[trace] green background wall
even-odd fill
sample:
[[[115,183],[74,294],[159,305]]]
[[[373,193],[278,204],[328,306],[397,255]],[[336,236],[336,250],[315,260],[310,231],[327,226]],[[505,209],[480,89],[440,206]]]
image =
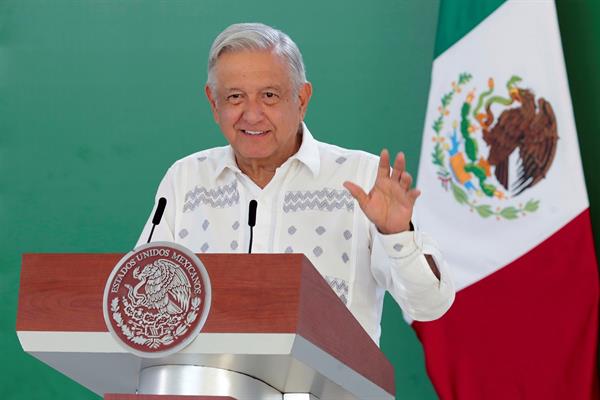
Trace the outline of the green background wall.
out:
[[[224,143],[210,115],[202,90],[205,79],[207,51],[214,36],[231,22],[262,21],[287,31],[300,46],[315,91],[306,120],[313,133],[321,140],[376,153],[383,146],[408,152],[410,171],[416,172],[434,43],[439,0],[388,0],[370,3],[353,0],[288,2],[276,1],[131,1],[0,0],[0,358],[0,399],[95,399],[95,395],[22,352],[14,331],[21,254],[27,252],[126,252],[132,248],[152,206],[154,192],[164,172],[174,160],[200,149]],[[600,90],[600,31],[593,21],[600,19],[600,6],[593,1],[559,1],[559,14],[591,202],[599,203],[598,183],[594,181],[594,149],[599,147],[600,105],[595,94]],[[432,399],[436,396],[426,376],[421,347],[392,300],[386,299],[382,347],[396,368],[398,393],[405,399]],[[600,229],[599,213],[592,210],[593,223]]]

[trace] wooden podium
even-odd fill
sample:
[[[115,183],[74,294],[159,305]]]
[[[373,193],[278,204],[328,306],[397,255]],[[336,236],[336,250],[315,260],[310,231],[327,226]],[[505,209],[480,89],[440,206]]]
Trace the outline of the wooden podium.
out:
[[[205,325],[195,340],[180,352],[163,359],[141,358],[129,353],[116,342],[108,331],[103,318],[102,301],[106,280],[122,254],[25,254],[23,258],[16,329],[21,345],[25,351],[107,399],[140,399],[185,398],[177,395],[195,395],[189,399],[230,399],[243,400],[307,398],[288,394],[310,394],[310,398],[322,400],[365,399],[394,399],[395,392],[393,367],[303,254],[202,254],[198,256],[208,271],[212,287],[212,306]],[[235,386],[236,379],[255,381],[259,390],[243,389],[226,392],[223,386]]]

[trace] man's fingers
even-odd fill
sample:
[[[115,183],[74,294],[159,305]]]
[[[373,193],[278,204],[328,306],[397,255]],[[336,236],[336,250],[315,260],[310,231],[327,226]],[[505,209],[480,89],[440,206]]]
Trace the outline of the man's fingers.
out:
[[[407,172],[403,172],[400,179],[400,186],[405,190],[409,190],[412,183],[412,176]]]
[[[392,172],[392,180],[396,181],[400,179],[401,176],[405,169],[405,157],[403,152],[401,152],[397,154],[394,164]]]
[[[414,204],[417,198],[420,196],[421,192],[421,191],[417,189],[413,189],[408,192],[408,196],[411,201],[412,204]]]
[[[390,176],[389,171],[390,170],[389,153],[387,149],[383,149],[380,154],[379,166],[378,167],[377,177],[378,179],[382,178],[386,178]]]
[[[343,183],[343,185],[358,202],[361,209],[366,202],[368,198],[368,196],[363,189],[359,186],[351,182],[347,181]]]

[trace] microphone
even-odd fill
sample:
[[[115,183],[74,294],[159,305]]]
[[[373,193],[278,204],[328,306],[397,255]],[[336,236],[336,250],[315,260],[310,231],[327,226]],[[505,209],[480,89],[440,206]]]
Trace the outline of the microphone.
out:
[[[255,226],[256,222],[257,201],[252,199],[249,203],[249,207],[248,224],[250,227],[250,231],[249,252],[247,253],[251,254],[253,238],[253,227]]]
[[[155,227],[159,224],[162,218],[167,202],[166,198],[162,197],[158,200],[158,202],[157,207],[152,220],[152,224],[153,224],[147,243],[150,243]]]
[[[251,200],[249,204],[249,211],[248,224],[250,227],[254,227],[256,223],[257,200]]]

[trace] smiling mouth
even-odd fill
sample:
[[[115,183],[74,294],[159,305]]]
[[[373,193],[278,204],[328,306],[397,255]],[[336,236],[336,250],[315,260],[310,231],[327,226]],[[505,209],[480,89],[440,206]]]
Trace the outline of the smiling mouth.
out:
[[[263,136],[265,135],[270,131],[266,130],[242,130],[244,129],[240,130],[245,134],[251,136]]]

